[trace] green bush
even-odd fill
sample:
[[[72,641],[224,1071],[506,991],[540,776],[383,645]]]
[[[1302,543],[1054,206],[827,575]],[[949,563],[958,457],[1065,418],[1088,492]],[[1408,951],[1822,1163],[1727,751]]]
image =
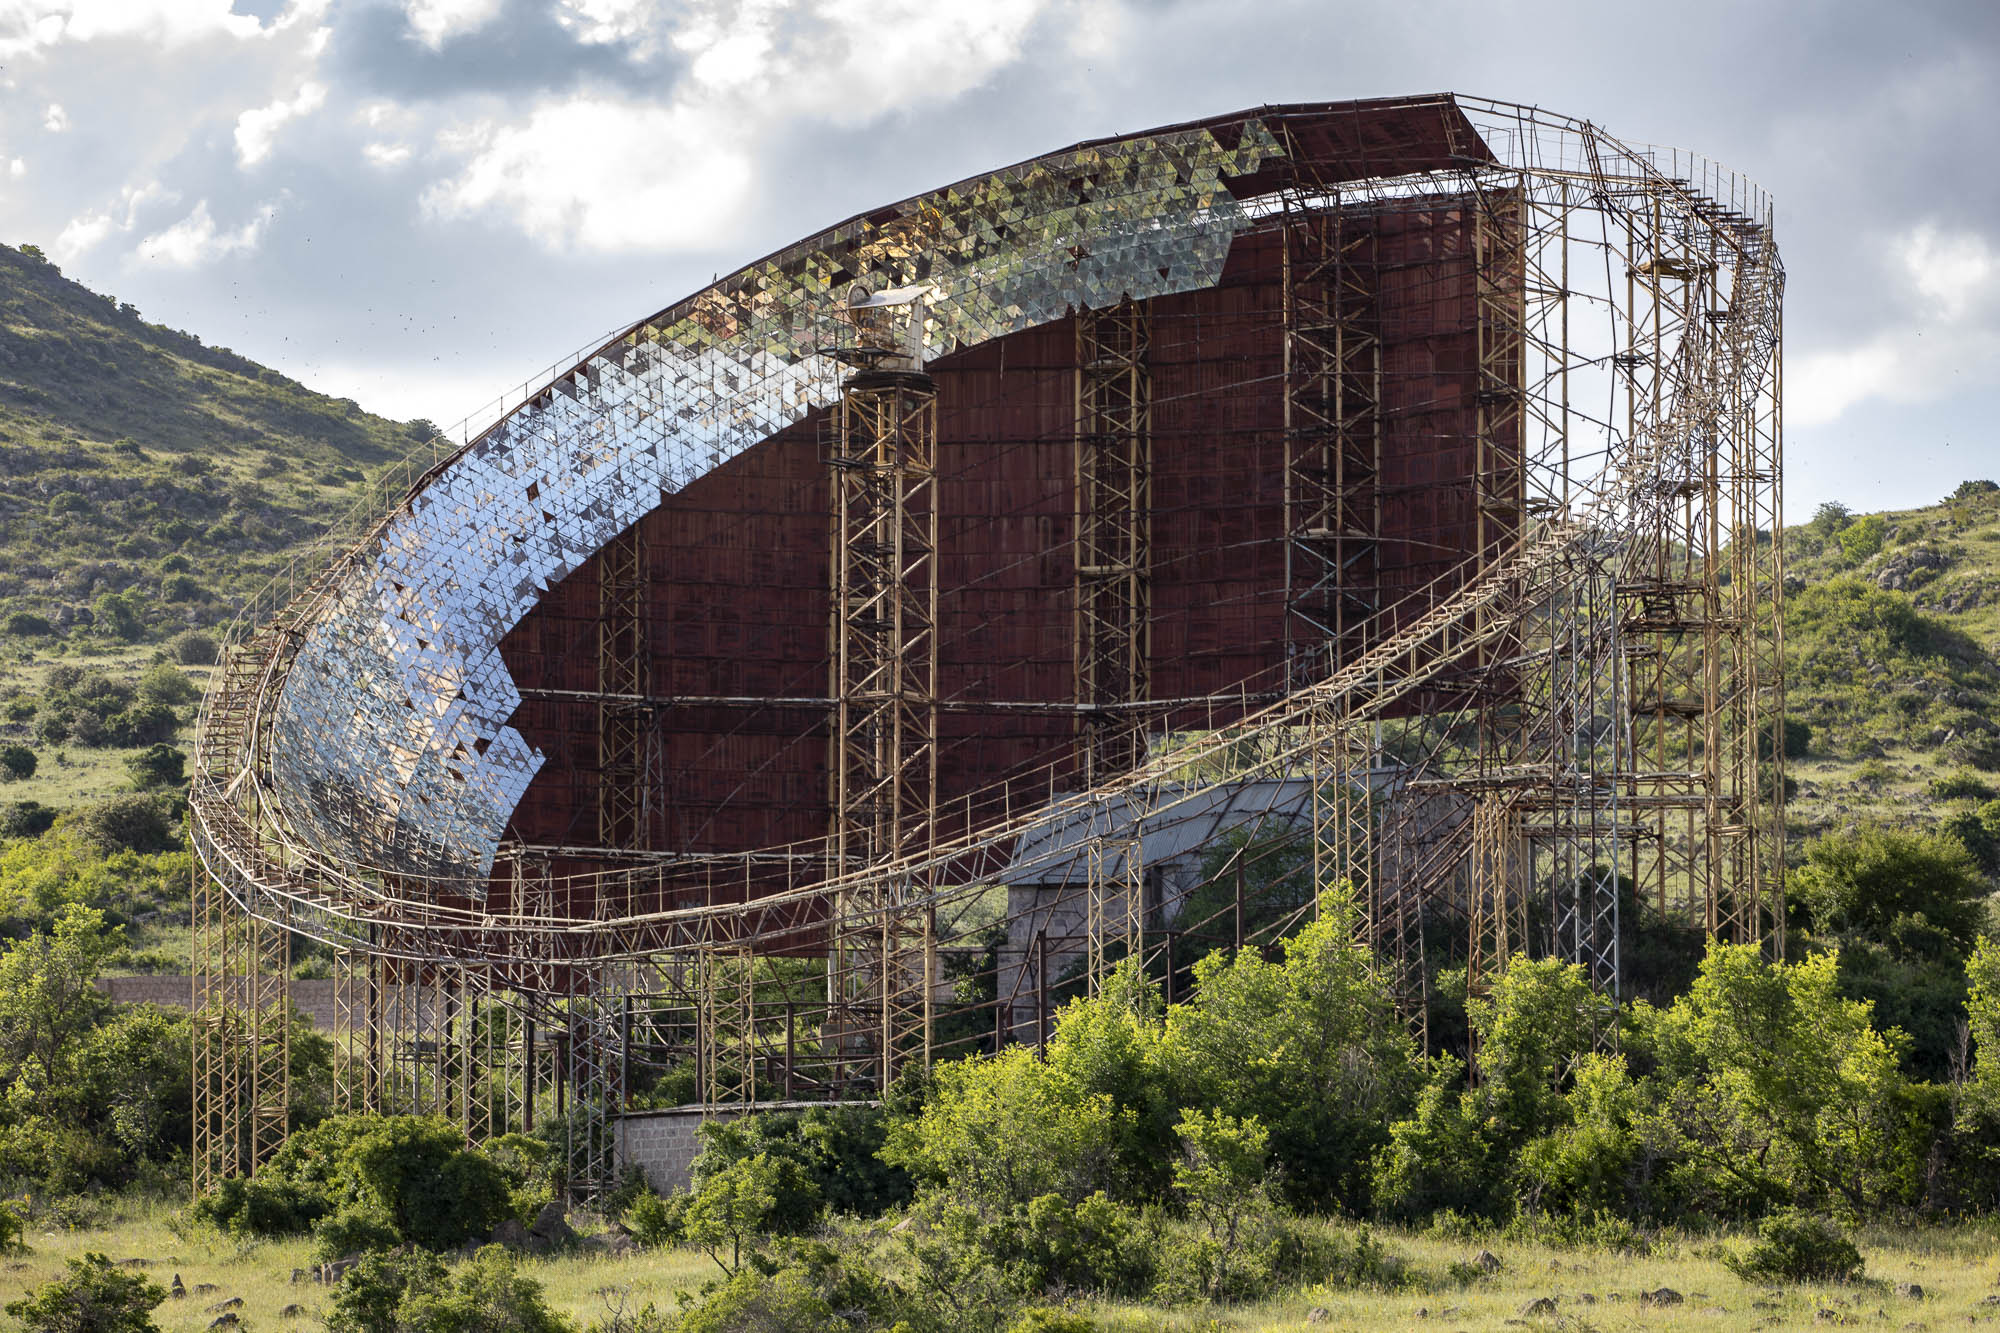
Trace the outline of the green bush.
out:
[[[345,1273],[334,1291],[325,1320],[329,1333],[403,1333],[398,1320],[398,1311],[405,1294],[413,1289],[433,1288],[447,1280],[443,1261],[424,1251],[369,1253]]]
[[[883,1161],[878,1155],[886,1140],[892,1113],[882,1107],[832,1106],[797,1112],[777,1112],[710,1120],[700,1127],[703,1150],[692,1167],[695,1184],[732,1163],[762,1153],[782,1166],[774,1224],[794,1232],[810,1224],[823,1209],[849,1216],[871,1217],[910,1199],[912,1187],[907,1171]]]
[[[149,703],[174,707],[187,704],[199,697],[199,691],[186,674],[167,662],[155,662],[141,674],[138,685],[138,696]]]
[[[1975,773],[1962,771],[1933,778],[1927,786],[1927,792],[1933,799],[1944,800],[1967,798],[1984,802],[1995,799],[1997,792],[1992,785]]]
[[[393,1243],[445,1250],[485,1235],[514,1209],[508,1176],[485,1154],[466,1147],[461,1130],[441,1119],[410,1116],[349,1116],[336,1117],[292,1135],[250,1182],[228,1182],[196,1206],[201,1215],[236,1232],[254,1235],[296,1234],[330,1216],[347,1213],[339,1223],[326,1223],[344,1237],[363,1238],[388,1228]]]
[[[691,1196],[681,1191],[664,1197],[649,1191],[638,1197],[626,1210],[624,1223],[640,1244],[650,1247],[666,1246],[681,1243],[685,1234],[685,1214]]]
[[[1810,913],[1815,928],[1823,932],[1862,931],[1884,939],[1899,919],[1919,916],[1967,948],[1984,922],[1984,899],[1989,889],[1971,852],[1956,838],[1881,828],[1866,828],[1819,838],[1807,845],[1805,863],[1791,879],[1791,891]]]
[[[323,1262],[337,1260],[350,1255],[393,1249],[402,1242],[394,1221],[385,1210],[372,1202],[356,1201],[311,1223],[315,1257]],[[296,1231],[296,1226],[266,1229],[262,1234],[275,1234]]]
[[[211,665],[215,663],[219,649],[214,635],[198,630],[185,630],[175,635],[166,645],[167,654],[172,661],[185,665]]]
[[[8,615],[4,623],[4,628],[8,634],[18,637],[43,637],[55,634],[54,626],[43,616],[29,612],[17,611]]]
[[[37,757],[31,748],[17,743],[0,744],[0,781],[11,781],[24,780],[33,776],[37,769]]]
[[[1050,1307],[1032,1307],[1021,1312],[1020,1316],[1008,1328],[1008,1333],[1097,1333],[1101,1326],[1090,1318],[1078,1312]]]
[[[33,800],[0,803],[0,838],[31,838],[39,836],[53,826],[58,814],[55,809]]]
[[[1760,1222],[1757,1241],[1745,1252],[1724,1254],[1724,1263],[1744,1281],[1846,1282],[1860,1280],[1864,1270],[1862,1257],[1847,1235],[1830,1219],[1794,1210],[1782,1210]]]
[[[774,1261],[741,1269],[726,1280],[708,1289],[671,1324],[647,1310],[633,1325],[643,1333],[729,1333],[828,1333],[840,1329],[908,1327],[897,1322],[903,1305],[893,1287],[831,1246],[817,1241],[786,1241]],[[968,1308],[964,1318],[919,1326],[968,1330],[999,1329],[1011,1307]]]
[[[177,817],[171,816],[162,799],[149,794],[134,794],[108,798],[83,807],[71,816],[73,826],[87,839],[104,851],[158,852],[178,848],[180,839]]]
[[[1838,539],[1842,554],[1848,563],[1861,563],[1881,550],[1887,531],[1887,518],[1879,513],[1858,518],[1839,531]]]
[[[163,787],[179,787],[186,782],[185,766],[187,757],[183,751],[169,744],[155,743],[143,751],[128,756],[124,764],[135,787],[143,791]]]
[[[6,1305],[6,1313],[20,1322],[26,1333],[158,1333],[150,1313],[167,1298],[167,1292],[141,1274],[119,1271],[102,1253],[88,1252],[80,1259],[67,1259],[68,1275],[47,1283],[28,1296]]]
[[[445,1279],[407,1282],[396,1308],[395,1333],[571,1333],[570,1322],[547,1307],[541,1284],[520,1271],[502,1248],[490,1245]]]

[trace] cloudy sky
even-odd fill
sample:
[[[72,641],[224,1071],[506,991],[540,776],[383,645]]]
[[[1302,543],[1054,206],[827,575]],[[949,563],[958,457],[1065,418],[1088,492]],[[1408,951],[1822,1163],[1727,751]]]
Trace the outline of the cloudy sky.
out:
[[[481,423],[512,386],[744,262],[858,210],[1075,141],[1268,103],[1454,90],[1544,106],[1601,123],[1620,138],[1693,148],[1763,183],[1776,197],[1787,269],[1788,509],[1796,519],[1829,498],[1859,509],[1931,502],[1968,476],[2000,476],[2000,180],[1987,139],[2000,120],[2000,5],[1836,0],[1565,4],[1534,0],[438,0],[0,0],[0,240],[38,243],[71,275],[144,311],[386,415]]]

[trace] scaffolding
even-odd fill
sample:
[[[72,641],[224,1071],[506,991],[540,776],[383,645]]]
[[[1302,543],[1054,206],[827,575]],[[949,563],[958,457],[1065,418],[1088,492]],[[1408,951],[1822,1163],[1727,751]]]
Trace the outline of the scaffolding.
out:
[[[195,1188],[254,1169],[286,1133],[288,941],[296,932],[334,952],[340,1101],[350,1109],[437,1111],[480,1138],[563,1118],[573,1189],[588,1195],[614,1180],[612,1115],[660,1070],[690,1070],[701,1107],[879,1095],[911,1064],[1048,1037],[1058,1007],[1134,957],[1180,999],[1193,961],[1211,947],[1271,950],[1345,881],[1391,996],[1426,1045],[1438,971],[1462,964],[1477,996],[1522,952],[1574,962],[1612,999],[1625,987],[1626,903],[1780,955],[1784,947],[1781,317],[1783,277],[1762,192],[1698,157],[1618,143],[1595,126],[1519,106],[1445,98],[1485,146],[1371,148],[1409,168],[1374,170],[1319,111],[1267,109],[1221,133],[1237,185],[1203,192],[1187,226],[1232,226],[1203,282],[1228,296],[1192,310],[1170,286],[1180,235],[1111,208],[1102,234],[1076,221],[1140,177],[1102,144],[990,179],[1010,200],[954,238],[949,220],[970,184],[846,225],[825,251],[785,255],[690,302],[682,341],[648,335],[569,374],[520,409],[590,422],[770,420],[780,400],[813,414],[826,485],[825,696],[657,692],[647,536],[634,522],[596,535],[594,623],[571,676],[532,694],[595,711],[597,784],[577,801],[578,846],[507,844],[475,875],[456,867],[422,802],[338,807],[394,864],[337,855],[349,826],[310,822],[275,770],[298,739],[271,722],[300,644],[337,611],[374,595],[367,536],[246,611],[205,705],[195,767]],[[1064,697],[989,698],[940,672],[953,607],[974,602],[986,572],[941,561],[940,518],[961,457],[940,383],[1045,397],[1040,434],[976,447],[1041,451],[1056,509],[1033,561],[1056,618],[1035,660],[995,664]],[[765,846],[664,844],[662,715],[678,707],[795,723],[785,745],[823,751],[827,822],[821,835]],[[1273,615],[1269,667],[1168,699],[1175,561],[1256,568]],[[1260,396],[1242,415],[1204,418],[1265,471],[1192,479],[1171,393],[1236,392],[1255,378]],[[1188,555],[1166,538],[1207,488],[1264,487],[1276,519]],[[1023,758],[986,786],[942,795],[957,745],[1018,724]],[[715,403],[657,414],[617,386],[678,357]],[[952,382],[939,357],[1036,327],[1049,329],[1024,368],[1004,358]],[[1008,257],[1037,189],[1071,209],[1039,251]],[[684,487],[725,461],[723,449],[662,443]],[[1051,293],[999,300],[1015,261],[1047,274]],[[770,352],[773,310],[812,339],[791,361]],[[1113,280],[1088,276],[1098,253],[1133,257]],[[447,491],[452,460],[437,460],[415,490]],[[766,331],[732,363],[719,360],[744,328]],[[1162,175],[1188,177],[1186,144]]]
[[[1150,695],[1150,644],[1149,525],[1152,512],[1149,414],[1148,323],[1144,307],[1128,300],[1101,311],[1085,309],[1076,314],[1075,540],[1074,545],[1076,753],[1083,788],[1135,766],[1145,755],[1144,716],[1137,709]]]
[[[887,1088],[914,1047],[926,1049],[931,947],[920,888],[908,875],[871,874],[871,867],[928,854],[937,836],[937,387],[888,322],[862,323],[864,370],[847,379],[836,411],[829,455],[832,512],[830,822],[827,844],[830,877],[861,877],[836,903],[829,985],[845,1052],[877,1089]],[[919,300],[907,308],[920,330],[924,311]]]

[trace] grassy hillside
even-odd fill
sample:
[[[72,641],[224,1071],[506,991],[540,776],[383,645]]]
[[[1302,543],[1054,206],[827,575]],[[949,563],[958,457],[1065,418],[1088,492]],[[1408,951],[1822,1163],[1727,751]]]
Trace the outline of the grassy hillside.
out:
[[[1866,820],[1921,827],[1953,812],[1955,801],[1985,800],[1981,788],[2000,790],[2000,541],[2000,487],[1971,481],[1936,506],[1856,516],[1833,506],[1787,531],[1788,714],[1813,728],[1807,754],[1790,765],[1799,787],[1792,807],[1803,832],[1818,832]]]
[[[296,549],[361,498],[367,478],[433,434],[429,422],[398,423],[364,413],[351,401],[329,398],[199,337],[146,322],[135,309],[69,281],[34,249],[0,247],[0,746],[24,745],[37,755],[34,777],[0,786],[0,803],[31,800],[62,809],[130,785],[124,759],[149,744],[176,740],[192,710],[187,699],[170,702],[176,722],[133,717],[141,671],[162,657],[188,669],[197,687],[215,628]]]

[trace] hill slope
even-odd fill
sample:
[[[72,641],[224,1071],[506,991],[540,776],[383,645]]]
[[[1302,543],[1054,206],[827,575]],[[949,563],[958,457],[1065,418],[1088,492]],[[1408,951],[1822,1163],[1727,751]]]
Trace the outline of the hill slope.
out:
[[[126,786],[125,756],[135,748],[185,728],[192,706],[180,701],[172,728],[157,714],[134,716],[146,701],[135,690],[141,668],[163,652],[188,667],[204,664],[203,637],[278,569],[286,556],[361,499],[369,474],[402,457],[435,432],[428,422],[399,423],[373,416],[196,337],[144,321],[136,310],[67,279],[35,250],[0,247],[0,745],[23,745],[37,753],[35,776],[0,786],[0,803],[30,799],[61,807]],[[156,680],[154,696],[185,694]]]
[[[1793,808],[1803,831],[1816,832],[1866,819],[1910,826],[1929,824],[1951,810],[1932,790],[2000,788],[2000,513],[2000,489],[1987,482],[1967,482],[1952,498],[1924,508],[1860,516],[1827,505],[1812,522],[1786,530],[1788,713],[1814,728],[1807,755],[1789,769],[1800,785]]]

